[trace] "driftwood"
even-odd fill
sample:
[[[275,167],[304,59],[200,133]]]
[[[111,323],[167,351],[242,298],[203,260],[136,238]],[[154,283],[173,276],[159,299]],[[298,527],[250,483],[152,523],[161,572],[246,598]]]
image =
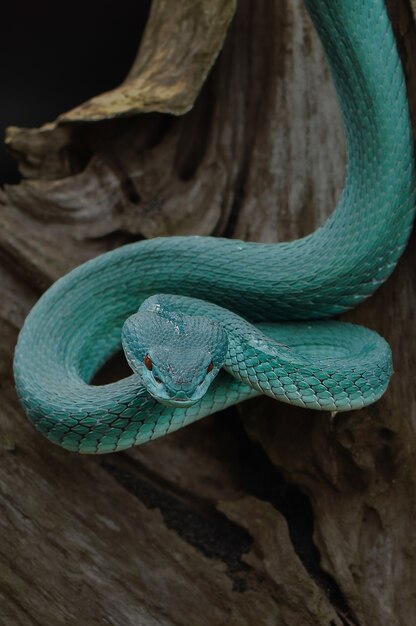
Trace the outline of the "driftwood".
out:
[[[11,372],[12,355],[19,327],[41,292],[59,276],[86,259],[118,245],[145,237],[176,234],[222,235],[260,241],[280,241],[302,236],[316,228],[333,209],[344,178],[343,134],[339,110],[318,39],[300,0],[241,0],[236,9],[234,0],[154,0],[140,51],[126,82],[117,90],[97,97],[40,129],[9,129],[7,140],[24,176],[23,183],[0,191],[0,317],[0,455],[1,540],[0,545],[0,623],[8,625],[167,625],[400,626],[416,624],[416,488],[415,438],[416,396],[413,382],[416,348],[413,241],[390,280],[374,297],[346,317],[378,330],[392,343],[396,372],[386,396],[372,408],[331,418],[326,414],[299,410],[262,398],[212,417],[158,441],[124,453],[94,458],[70,454],[51,445],[31,428],[17,402]],[[410,0],[388,2],[407,74],[412,109],[416,113],[416,39]],[[114,378],[123,364],[109,365],[101,377]]]

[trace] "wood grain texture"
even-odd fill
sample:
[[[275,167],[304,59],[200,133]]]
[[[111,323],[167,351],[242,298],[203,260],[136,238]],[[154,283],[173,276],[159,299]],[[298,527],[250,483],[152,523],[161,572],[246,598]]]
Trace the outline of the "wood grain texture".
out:
[[[0,624],[166,625],[399,626],[413,623],[416,612],[415,470],[415,329],[414,240],[410,245],[390,281],[371,299],[347,317],[382,332],[394,349],[395,375],[387,395],[371,409],[330,418],[324,413],[302,411],[261,398],[134,450],[98,458],[85,458],[55,448],[33,431],[18,404],[11,374],[12,354],[19,326],[41,292],[55,279],[85,259],[134,239],[173,234],[215,234],[261,241],[280,241],[302,236],[316,228],[332,210],[343,183],[345,160],[341,117],[321,48],[300,0],[241,0],[218,59],[206,80],[206,74],[220,46],[233,3],[198,0],[200,8],[179,34],[166,2],[154,2],[150,30],[157,22],[161,38],[148,29],[130,78],[150,76],[148,84],[157,89],[157,63],[164,57],[160,80],[177,70],[183,49],[209,20],[218,38],[199,74],[191,63],[183,68],[188,105],[205,82],[192,110],[177,117],[156,112],[138,116],[132,104],[129,117],[87,122],[88,108],[78,112],[85,123],[52,123],[39,129],[11,129],[7,139],[25,177],[21,184],[0,191],[0,504]],[[408,78],[412,111],[416,111],[415,29],[409,2],[389,2]],[[172,55],[163,57],[163,42],[171,33]],[[106,376],[115,376],[123,364],[109,366]],[[101,117],[112,118],[115,111],[106,111]],[[183,0],[177,11],[191,5]]]

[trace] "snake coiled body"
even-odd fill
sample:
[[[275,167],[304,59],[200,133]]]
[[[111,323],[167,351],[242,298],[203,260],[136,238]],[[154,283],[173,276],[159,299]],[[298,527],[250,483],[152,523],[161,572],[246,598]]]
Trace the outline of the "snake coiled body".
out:
[[[403,73],[383,0],[305,0],[326,51],[343,114],[347,146],[346,183],[335,211],[323,226],[305,238],[285,244],[262,244],[206,237],[182,237],[160,238],[128,245],[86,262],[55,283],[32,309],[19,336],[14,366],[17,391],[31,422],[51,440],[71,450],[83,452],[105,452],[123,449],[159,436],[224,407],[269,390],[267,372],[257,370],[254,342],[242,350],[246,375],[236,371],[230,355],[225,366],[237,379],[222,372],[199,403],[187,408],[166,407],[152,399],[134,375],[116,383],[99,387],[88,384],[96,371],[119,349],[122,325],[147,297],[163,292],[202,299],[201,308],[205,310],[207,301],[261,324],[259,328],[277,342],[294,346],[292,362],[285,361],[279,386],[282,400],[314,408],[344,410],[364,405],[378,398],[386,387],[391,369],[388,346],[374,334],[368,335],[368,354],[361,353],[362,330],[335,322],[308,322],[303,326],[292,321],[321,319],[342,313],[371,295],[393,270],[409,236],[414,214],[414,178],[412,142]],[[300,373],[301,367],[310,368],[304,378]],[[347,371],[347,383],[338,384]]]

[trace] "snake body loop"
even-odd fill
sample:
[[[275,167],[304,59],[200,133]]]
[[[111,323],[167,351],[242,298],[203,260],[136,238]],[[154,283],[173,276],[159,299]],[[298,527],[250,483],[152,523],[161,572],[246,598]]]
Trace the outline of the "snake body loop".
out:
[[[20,334],[15,355],[14,369],[17,391],[30,420],[50,440],[71,450],[92,453],[120,450],[161,435],[232,404],[261,393],[313,408],[344,410],[368,404],[379,397],[387,385],[391,369],[390,354],[385,342],[373,333],[334,322],[308,322],[302,326],[292,321],[320,319],[344,312],[371,295],[392,272],[407,241],[414,216],[414,176],[412,142],[403,73],[383,0],[304,0],[324,46],[343,114],[347,146],[346,182],[337,207],[325,224],[307,237],[289,243],[262,244],[206,237],[182,237],[160,238],[128,245],[85,263],[55,283],[32,309]],[[152,399],[135,375],[119,382],[99,387],[88,384],[94,374],[120,346],[121,329],[127,317],[135,313],[145,298],[160,293],[191,296],[233,311],[221,321],[235,329],[246,322],[237,320],[235,313],[261,326],[244,331],[240,345],[231,342],[232,351],[227,355],[226,368],[232,375],[221,373],[201,401],[187,408],[166,407]],[[273,348],[275,341],[293,346],[293,354],[276,357]],[[202,313],[209,304],[193,302],[194,312]],[[268,352],[273,365],[269,373],[262,357]],[[271,337],[269,346],[265,338],[261,330]],[[270,324],[290,320],[289,324]]]

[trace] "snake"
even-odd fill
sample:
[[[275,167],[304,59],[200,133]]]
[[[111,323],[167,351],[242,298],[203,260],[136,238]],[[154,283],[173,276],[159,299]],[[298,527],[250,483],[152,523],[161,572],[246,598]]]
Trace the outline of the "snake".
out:
[[[386,390],[392,371],[392,355],[388,343],[374,331],[334,319],[369,297],[390,276],[408,240],[414,218],[415,185],[412,138],[404,74],[384,0],[305,0],[305,5],[324,47],[343,117],[347,156],[344,188],[330,217],[312,233],[294,241],[275,243],[248,242],[212,236],[165,236],[127,244],[91,259],[57,280],[41,297],[27,316],[19,335],[14,356],[14,376],[18,396],[32,425],[52,442],[74,452],[95,454],[119,451],[149,441],[237,403],[261,394],[301,407],[332,412],[359,409],[379,399]],[[95,373],[123,347],[132,374],[109,384],[94,384]]]

